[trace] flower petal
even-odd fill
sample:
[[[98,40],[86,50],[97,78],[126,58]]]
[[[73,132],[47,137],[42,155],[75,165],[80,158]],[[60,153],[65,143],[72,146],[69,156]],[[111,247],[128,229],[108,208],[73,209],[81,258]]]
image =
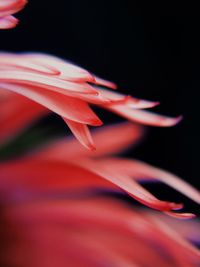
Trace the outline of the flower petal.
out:
[[[74,98],[52,91],[44,90],[40,88],[36,88],[31,86],[27,86],[11,84],[1,83],[1,88],[9,90],[20,94],[44,106],[54,112],[67,119],[86,124],[97,126],[103,124],[100,120],[87,104],[87,103],[79,99]]]
[[[141,138],[143,134],[143,128],[137,125],[130,123],[126,122],[110,126],[105,126],[102,128],[93,130],[92,134],[96,148],[98,149],[94,152],[90,153],[92,152],[86,150],[76,142],[73,138],[69,138],[59,139],[55,141],[48,144],[44,147],[41,150],[37,151],[38,155],[44,158],[59,160],[75,158],[86,157],[100,157],[118,153],[124,150],[129,146],[132,146],[138,142]]]
[[[4,53],[0,53],[0,63],[1,61],[0,70],[2,67],[2,70],[13,69],[27,71],[32,71],[37,73],[53,75],[59,75],[59,70],[57,70],[55,66],[47,66],[43,64],[35,62],[31,62],[31,60],[29,60],[29,58],[24,57],[23,54],[9,53],[2,52]]]
[[[24,59],[26,59],[31,62],[35,64],[42,65],[48,68],[54,67],[59,73],[59,78],[70,81],[79,82],[92,82],[95,80],[94,76],[84,69],[59,58],[54,56],[42,53],[26,53],[22,55]]]
[[[63,118],[65,122],[66,122],[68,126],[71,130],[74,135],[79,141],[83,146],[90,150],[95,150],[95,148],[93,140],[89,130],[87,126],[88,125],[83,124],[73,121]]]
[[[16,134],[17,134],[22,131],[36,120],[41,117],[47,114],[48,110],[42,106],[18,94],[7,92],[9,93],[5,99],[0,100],[0,105],[1,103],[0,110],[0,122],[1,126],[0,137],[0,144],[2,144],[9,139],[16,136]],[[1,90],[0,93],[2,93]]]
[[[130,96],[126,96],[122,94],[104,89],[102,88],[98,88],[98,90],[103,97],[108,99],[112,102],[109,103],[111,106],[117,104],[121,104],[126,106],[130,108],[140,109],[147,108],[151,108],[156,106],[160,103],[159,102],[151,101],[144,100],[136,98]]]
[[[6,16],[2,18],[0,16],[0,29],[10,29],[15,27],[18,23],[18,19],[17,19],[10,15],[11,16]]]
[[[133,109],[126,107],[126,105],[104,105],[105,108],[110,110],[120,115],[125,118],[135,122],[144,124],[145,125],[155,126],[164,127],[168,127],[176,125],[178,122],[182,120],[182,116],[181,116],[174,118],[169,117],[156,114],[152,112],[139,110]]]
[[[0,3],[0,29],[7,29],[15,27],[18,22],[19,21],[12,16],[11,15],[17,12],[22,9],[25,5],[26,4],[26,0],[1,0]]]
[[[178,209],[182,208],[182,204],[171,203],[166,201],[160,201],[144,188],[132,179],[124,174],[118,172],[110,166],[108,165],[106,160],[95,160],[97,161],[87,159],[85,160],[82,159],[81,161],[76,163],[77,165],[87,169],[95,173],[105,179],[118,186],[137,200],[142,203],[149,207],[160,210],[165,211],[175,210]]]
[[[160,181],[168,185],[176,190],[180,192],[197,203],[200,204],[200,192],[192,186],[177,176],[171,173],[142,162],[135,160],[118,160],[114,163],[116,167],[120,165],[118,164],[124,164],[120,166],[125,166],[129,173],[129,175],[132,175],[136,180],[153,181]]]
[[[57,77],[51,76],[44,76],[38,73],[34,72],[29,73],[29,72],[18,71],[14,70],[10,71],[6,70],[1,70],[0,73],[0,82],[3,83],[7,82],[10,83],[30,85],[40,86],[42,88],[48,88],[48,89],[56,91],[57,88],[63,90],[72,92],[73,94],[77,92],[79,93],[92,94],[96,95],[99,93],[93,88],[85,83],[75,83],[56,78]]]

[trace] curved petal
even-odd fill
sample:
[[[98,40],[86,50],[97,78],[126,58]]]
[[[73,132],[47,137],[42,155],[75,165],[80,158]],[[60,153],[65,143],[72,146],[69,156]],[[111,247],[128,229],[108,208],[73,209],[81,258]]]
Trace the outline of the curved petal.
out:
[[[87,125],[73,121],[63,118],[66,123],[74,135],[79,141],[83,146],[90,150],[95,150],[95,148],[93,140],[88,127],[87,126]],[[66,148],[67,150],[67,147]]]
[[[168,127],[176,125],[181,119],[182,121],[182,116],[177,117],[173,118],[156,114],[152,112],[140,110],[132,109],[125,106],[127,105],[103,105],[105,108],[110,110],[129,120],[146,125],[164,127]]]
[[[13,28],[18,24],[18,20],[12,16],[10,15],[11,16],[6,16],[2,18],[0,16],[0,29],[8,29]]]
[[[0,73],[0,82],[3,83],[8,82],[6,83],[22,84],[35,86],[39,86],[42,88],[48,87],[51,91],[52,90],[56,91],[56,88],[60,89],[74,93],[78,92],[79,93],[85,93],[97,95],[99,93],[94,88],[85,83],[75,83],[57,78],[53,76],[44,76],[38,73],[34,72],[26,72],[15,70],[1,70]]]
[[[122,104],[130,108],[138,109],[151,108],[156,106],[160,103],[159,102],[143,100],[141,99],[135,98],[131,96],[126,96],[122,94],[104,89],[100,88],[98,88],[98,90],[103,97],[108,99],[112,102],[108,103],[111,107],[116,104]]]
[[[188,197],[192,200],[199,204],[200,202],[200,192],[192,186],[177,176],[161,169],[157,168],[145,163],[136,160],[132,160],[116,158],[109,158],[111,159],[106,159],[104,164],[108,165],[117,172],[123,173],[127,175],[137,181],[160,181],[168,185]]]
[[[18,22],[19,21],[12,16],[11,15],[21,10],[25,6],[26,2],[26,0],[1,0],[0,3],[0,29],[7,29],[12,28],[16,26]]]
[[[4,84],[0,83],[1,88],[9,90],[20,94],[44,106],[54,112],[67,119],[82,123],[97,126],[103,124],[100,120],[91,109],[86,102],[82,101],[82,100],[66,96],[56,92],[52,91],[44,90],[40,88],[35,88],[31,86],[26,86],[11,84]]]
[[[134,198],[140,202],[152,208],[164,211],[167,211],[174,210],[182,208],[182,204],[171,203],[166,201],[161,201],[159,200],[150,193],[144,188],[132,179],[124,174],[120,173],[117,172],[117,171],[107,164],[106,160],[95,160],[97,161],[86,159],[87,160],[82,159],[76,163],[77,165],[87,169],[96,174],[116,185],[123,190],[129,194]]]
[[[88,157],[101,157],[109,155],[118,153],[126,149],[130,146],[136,145],[138,141],[142,138],[143,134],[143,128],[137,125],[130,123],[124,122],[126,123],[121,123],[114,125],[109,126],[105,126],[102,128],[93,130],[92,133],[95,145],[97,148],[97,150],[92,152],[86,150],[76,142],[76,140],[69,138],[59,139],[55,141],[50,143],[38,151],[37,156],[44,158],[60,160],[64,160],[73,158]]]

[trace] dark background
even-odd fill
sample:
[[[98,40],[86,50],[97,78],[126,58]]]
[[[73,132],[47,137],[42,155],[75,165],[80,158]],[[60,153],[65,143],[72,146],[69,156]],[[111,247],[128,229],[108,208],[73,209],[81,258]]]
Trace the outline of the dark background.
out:
[[[51,53],[65,58],[86,68],[102,77],[116,82],[121,92],[148,99],[161,101],[161,106],[154,111],[173,116],[183,114],[184,120],[178,126],[170,128],[149,128],[148,136],[140,146],[128,155],[133,156],[176,173],[194,185],[200,188],[199,171],[199,152],[200,148],[199,133],[199,100],[200,94],[199,90],[200,84],[199,72],[200,66],[200,45],[199,36],[200,17],[188,14],[188,6],[176,12],[171,12],[175,8],[162,6],[147,6],[141,1],[125,0],[121,1],[113,0],[108,1],[60,0],[55,1],[45,0],[29,0],[29,4],[18,16],[21,20],[20,24],[15,30],[1,31],[0,38],[0,49],[11,51],[38,51]],[[107,122],[115,119],[109,113],[101,112],[100,116]]]

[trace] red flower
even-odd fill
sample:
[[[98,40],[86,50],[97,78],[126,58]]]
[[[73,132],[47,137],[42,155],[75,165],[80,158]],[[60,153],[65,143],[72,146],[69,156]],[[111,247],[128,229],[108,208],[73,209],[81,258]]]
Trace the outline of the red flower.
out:
[[[171,118],[155,114],[141,109],[155,106],[159,102],[153,102],[137,99],[129,96],[125,96],[101,87],[100,86],[108,87],[112,89],[116,87],[113,83],[100,79],[92,75],[87,71],[60,59],[55,57],[43,54],[16,54],[2,53],[0,56],[0,89],[8,90],[19,94],[26,97],[27,101],[17,96],[17,101],[23,105],[28,106],[30,111],[43,109],[34,103],[37,103],[61,116],[67,124],[73,133],[82,144],[88,148],[93,150],[95,148],[87,125],[94,126],[98,126],[102,124],[101,120],[97,116],[92,110],[89,105],[94,104],[118,114],[126,119],[144,124],[164,127],[171,126],[177,123],[182,118]],[[23,114],[27,118],[20,121],[21,126],[28,122],[28,115]],[[16,112],[16,105],[13,107],[10,106],[10,112]],[[6,100],[6,107],[1,107],[7,110],[8,100]],[[5,122],[3,127],[9,127]],[[11,102],[13,102],[13,96],[11,96]],[[9,120],[10,127],[13,128]]]
[[[188,213],[176,213],[175,210],[182,208],[182,204],[173,203],[158,199],[142,186],[142,181],[161,181],[184,194],[196,202],[200,204],[200,192],[174,175],[139,161],[120,158],[113,155],[127,148],[131,143],[137,144],[142,135],[143,129],[139,126],[129,123],[124,123],[114,126],[109,126],[97,131],[93,134],[97,151],[86,150],[71,138],[59,139],[36,151],[14,160],[5,160],[0,163],[1,225],[1,266],[55,267],[70,266],[74,267],[85,266],[157,266],[161,267],[176,266],[197,266],[200,262],[200,252],[188,240],[192,235],[197,236],[199,223],[194,221],[180,224],[167,216],[128,207],[117,201],[100,197],[96,199],[96,190],[122,190],[146,206],[162,211],[172,216],[183,218],[190,218],[195,215]],[[2,53],[0,57],[1,62],[0,73],[1,129],[0,134],[2,143],[10,138],[36,119],[45,114],[50,110],[60,115],[83,145],[94,150],[93,140],[86,125],[100,126],[101,122],[88,104],[95,104],[119,114],[133,121],[156,126],[170,126],[176,124],[180,118],[169,118],[140,110],[141,108],[154,107],[157,103],[124,96],[99,86],[116,87],[111,83],[97,78],[80,68],[56,58],[39,54],[30,54],[16,55]]]
[[[0,29],[7,29],[12,28],[16,26],[18,22],[18,20],[14,17],[11,15],[19,11],[24,8],[25,4],[26,4],[26,0],[1,0],[0,3]]]

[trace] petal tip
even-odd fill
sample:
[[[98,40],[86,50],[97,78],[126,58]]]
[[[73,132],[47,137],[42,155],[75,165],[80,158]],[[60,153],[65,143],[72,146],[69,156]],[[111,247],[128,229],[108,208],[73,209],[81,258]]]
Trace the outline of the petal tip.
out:
[[[179,115],[181,116],[176,117],[176,124],[177,124],[183,120],[183,115]]]

